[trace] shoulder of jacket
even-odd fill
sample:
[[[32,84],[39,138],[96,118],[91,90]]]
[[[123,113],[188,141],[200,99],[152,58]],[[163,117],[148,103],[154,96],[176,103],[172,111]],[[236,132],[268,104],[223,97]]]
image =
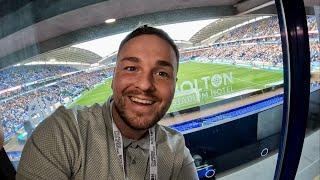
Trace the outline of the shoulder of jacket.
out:
[[[179,149],[185,146],[185,142],[183,134],[169,127],[164,126],[160,125],[156,125],[159,127],[157,128],[159,132],[158,133],[159,143],[166,141],[167,141],[170,146],[175,149]]]

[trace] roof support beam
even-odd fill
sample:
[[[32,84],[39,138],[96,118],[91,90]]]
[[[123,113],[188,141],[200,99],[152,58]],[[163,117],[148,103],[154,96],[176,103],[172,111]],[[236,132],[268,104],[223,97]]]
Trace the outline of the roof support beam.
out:
[[[237,15],[241,15],[248,14],[250,13],[258,10],[275,4],[275,2],[274,1],[266,0],[248,0],[243,2],[242,2],[235,5],[236,9],[237,9],[238,13]]]

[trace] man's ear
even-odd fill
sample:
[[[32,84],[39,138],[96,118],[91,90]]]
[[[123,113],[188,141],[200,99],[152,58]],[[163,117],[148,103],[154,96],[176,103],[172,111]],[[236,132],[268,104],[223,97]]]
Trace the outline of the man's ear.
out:
[[[111,89],[113,89],[113,80],[112,78],[111,85]]]
[[[116,73],[116,67],[113,67],[113,77],[111,83],[111,89],[113,89],[113,80]]]
[[[0,149],[2,149],[4,142],[4,135],[3,132],[4,134],[2,127],[2,125],[0,125]]]

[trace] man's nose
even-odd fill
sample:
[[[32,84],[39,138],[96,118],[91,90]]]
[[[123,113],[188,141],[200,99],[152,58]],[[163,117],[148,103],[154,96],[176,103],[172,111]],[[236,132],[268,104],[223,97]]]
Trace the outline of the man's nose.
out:
[[[154,83],[154,79],[152,73],[142,73],[140,76],[140,77],[136,83],[137,83],[136,86],[140,88],[143,91],[154,91],[155,89]]]

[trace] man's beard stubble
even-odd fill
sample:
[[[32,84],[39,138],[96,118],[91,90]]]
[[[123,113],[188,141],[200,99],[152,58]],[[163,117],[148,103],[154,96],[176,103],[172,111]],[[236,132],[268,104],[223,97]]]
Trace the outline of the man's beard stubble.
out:
[[[146,130],[154,126],[165,114],[168,108],[169,107],[164,107],[164,109],[159,112],[155,112],[154,118],[148,123],[144,126],[142,127],[138,127],[132,124],[132,122],[135,120],[131,118],[137,118],[145,116],[142,114],[138,114],[138,117],[129,117],[125,110],[125,101],[123,97],[120,98],[119,102],[114,101],[115,110],[116,110],[120,117],[124,122],[127,125],[131,128],[135,130]],[[119,105],[121,107],[118,107],[118,103]]]

